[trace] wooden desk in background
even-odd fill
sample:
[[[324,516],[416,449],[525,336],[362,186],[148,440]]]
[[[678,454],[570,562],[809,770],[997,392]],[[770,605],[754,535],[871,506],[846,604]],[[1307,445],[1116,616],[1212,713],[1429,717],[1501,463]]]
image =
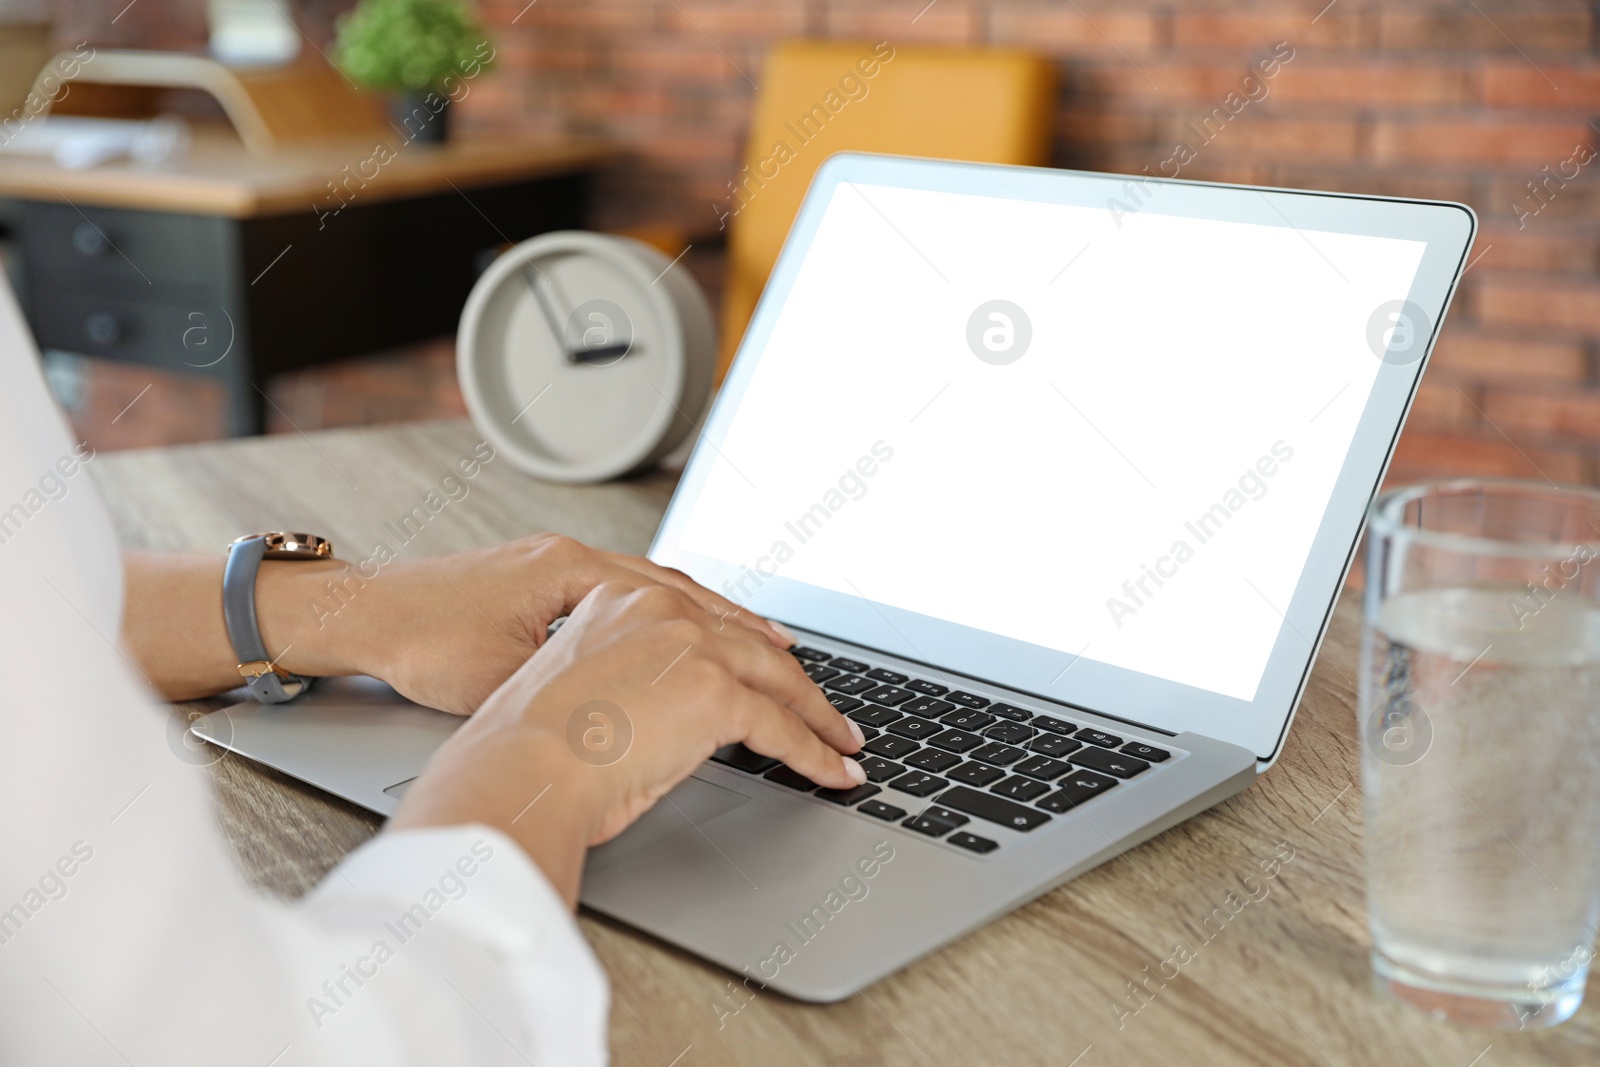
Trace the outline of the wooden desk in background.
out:
[[[736,1013],[727,972],[588,912],[579,920],[612,981],[611,1031],[616,1063],[624,1067],[709,1067],[735,1064],[1059,1067],[1180,1063],[1187,1067],[1270,1067],[1590,1065],[1600,1062],[1600,982],[1591,978],[1588,1002],[1569,1023],[1536,1035],[1451,1028],[1381,999],[1371,990],[1363,886],[1359,761],[1353,711],[1358,613],[1350,597],[1341,604],[1280,763],[1251,789],[930,956],[849,1001],[819,1008],[763,993]],[[478,439],[468,422],[451,421],[104,455],[90,465],[127,547],[215,552],[243,531],[290,527],[325,533],[348,554],[389,536],[382,525],[418,502]],[[422,555],[468,549],[539,531],[561,531],[610,550],[644,551],[674,484],[664,473],[593,488],[550,485],[522,477],[501,460],[485,466],[466,499],[445,509],[405,551]],[[375,816],[231,755],[213,764],[223,823],[251,883],[289,898],[304,892],[380,825]],[[1191,933],[1242,884],[1281,845],[1294,855],[1278,872],[1208,943]],[[1171,982],[1150,979],[1180,940],[1196,953]],[[1154,992],[1141,1003],[1128,989],[1135,980]]]
[[[88,170],[66,170],[40,159],[0,155],[0,196],[17,220],[25,308],[40,346],[220,378],[228,390],[231,433],[260,433],[265,413],[263,386],[271,374],[454,333],[462,307],[488,253],[508,242],[585,224],[587,177],[609,154],[594,143],[518,140],[425,145],[394,136],[388,158],[372,138],[288,146],[269,156],[252,155],[231,131],[200,129],[186,159],[156,168],[116,162]]]

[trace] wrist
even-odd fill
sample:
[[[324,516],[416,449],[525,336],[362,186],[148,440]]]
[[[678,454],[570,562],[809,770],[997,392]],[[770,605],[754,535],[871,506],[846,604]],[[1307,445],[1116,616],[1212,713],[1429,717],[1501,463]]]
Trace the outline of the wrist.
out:
[[[332,560],[311,562],[270,560],[261,563],[256,584],[257,619],[263,642],[276,665],[294,674],[315,677],[374,673],[375,665],[370,642],[355,612],[343,612],[342,607],[352,604],[365,584],[346,561]],[[358,615],[371,617],[370,611]]]
[[[560,736],[540,727],[525,725],[495,725],[485,728],[472,719],[439,751],[407,794],[386,828],[398,830],[470,824],[485,824],[511,837],[524,850],[571,907],[575,905],[588,843],[601,818],[598,799],[590,795],[594,784]]]

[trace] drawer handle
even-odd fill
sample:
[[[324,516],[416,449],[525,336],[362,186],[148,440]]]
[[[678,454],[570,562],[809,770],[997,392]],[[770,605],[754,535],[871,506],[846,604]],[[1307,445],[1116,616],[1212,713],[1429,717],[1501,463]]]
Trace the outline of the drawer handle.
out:
[[[97,226],[85,220],[73,229],[71,237],[73,248],[85,257],[98,258],[106,255],[111,246],[109,238]]]
[[[117,315],[111,312],[100,311],[91,313],[86,317],[84,325],[86,333],[90,341],[99,345],[111,345],[122,339],[123,333],[122,323]]]

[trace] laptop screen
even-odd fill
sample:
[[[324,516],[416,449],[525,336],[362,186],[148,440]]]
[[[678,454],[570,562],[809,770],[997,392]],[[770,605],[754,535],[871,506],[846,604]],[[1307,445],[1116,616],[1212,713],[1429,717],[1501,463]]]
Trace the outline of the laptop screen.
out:
[[[771,589],[794,583],[1059,653],[1238,701],[1254,701],[1380,371],[1420,359],[1432,327],[1406,307],[1428,244],[1424,240],[1164,212],[1173,186],[1131,187],[1088,204],[839,180],[816,207],[808,244],[760,333],[748,336],[734,381],[738,403],[718,406],[713,449],[695,456],[692,507],[674,510],[669,547],[674,560],[737,602],[759,610]]]

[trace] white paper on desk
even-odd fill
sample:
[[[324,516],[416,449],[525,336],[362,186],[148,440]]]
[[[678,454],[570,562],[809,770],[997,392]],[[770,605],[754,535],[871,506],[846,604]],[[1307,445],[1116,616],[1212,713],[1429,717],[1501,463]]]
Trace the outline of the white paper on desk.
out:
[[[149,121],[60,116],[39,120],[26,124],[8,140],[0,142],[0,152],[48,157],[65,169],[87,169],[112,160],[127,157],[144,164],[155,164],[183,156],[187,151],[191,138],[188,124],[175,116],[165,116]]]

